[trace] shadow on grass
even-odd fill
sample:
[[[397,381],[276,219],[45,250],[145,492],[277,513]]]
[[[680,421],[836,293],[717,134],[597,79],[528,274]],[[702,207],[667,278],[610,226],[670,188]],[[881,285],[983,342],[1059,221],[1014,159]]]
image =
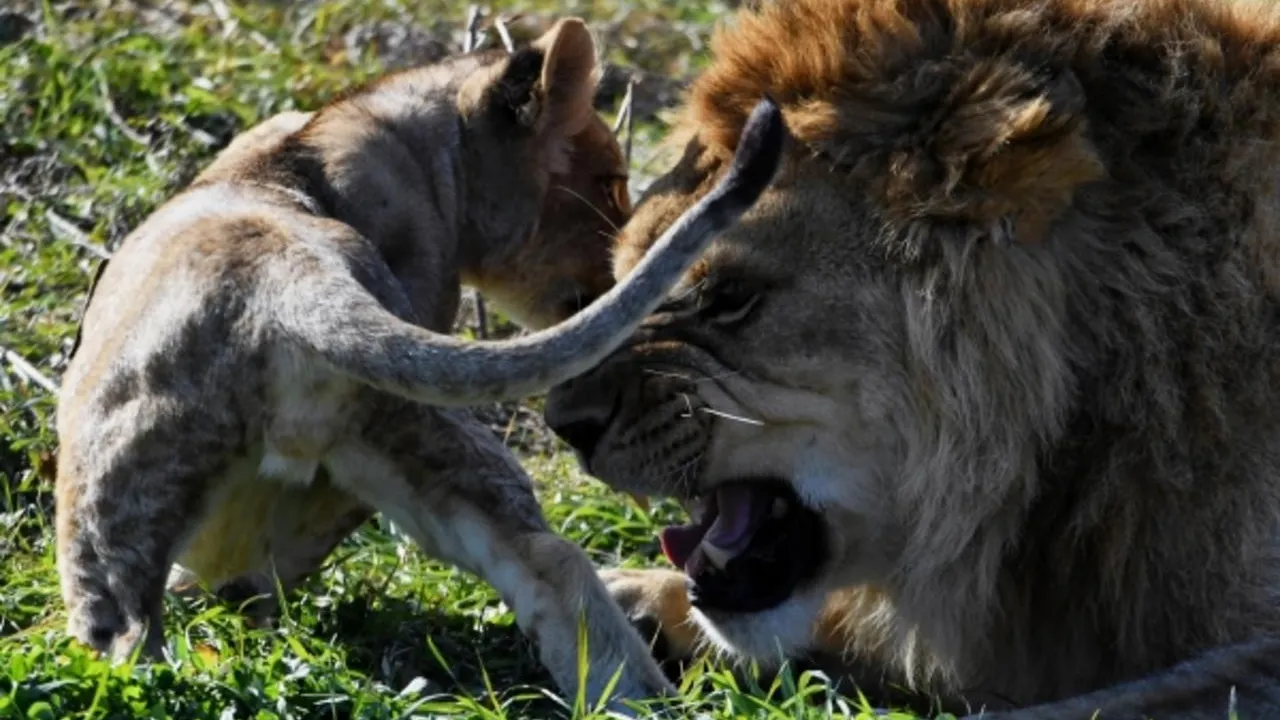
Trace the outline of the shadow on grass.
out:
[[[483,693],[484,672],[492,681],[506,685],[517,683],[547,684],[552,680],[542,669],[533,647],[514,624],[502,625],[480,621],[474,617],[423,606],[407,598],[382,597],[374,604],[363,598],[345,600],[326,613],[314,629],[320,635],[333,638],[345,648],[349,665],[390,686],[401,687],[419,676],[438,687],[456,685],[459,692]],[[433,643],[441,655],[438,659],[429,645]]]
[[[426,681],[425,694],[445,693],[475,697],[487,705],[491,690],[501,695],[517,687],[555,688],[553,680],[539,662],[534,646],[513,623],[500,624],[436,607],[426,607],[407,597],[348,598],[325,611],[310,630],[322,637],[331,637],[344,649],[348,667],[390,687],[400,689],[420,678]],[[972,708],[984,704],[991,710],[1004,705],[989,698],[944,698],[913,692],[888,681],[881,670],[831,656],[815,656],[790,662],[788,670],[794,677],[807,670],[824,672],[838,692],[855,699],[860,691],[873,706],[908,711],[926,718],[943,712],[963,716]],[[566,716],[564,709],[549,699],[515,703],[508,710],[512,716],[548,718]],[[740,686],[770,687],[778,676],[777,672],[763,671],[751,679],[745,669],[734,672]],[[662,664],[669,677],[678,685],[682,666],[669,661]]]
[[[428,607],[404,597],[381,597],[371,602],[368,598],[345,599],[320,616],[311,631],[342,646],[349,668],[397,690],[416,682],[424,695],[443,693],[473,697],[485,705],[492,705],[491,692],[505,697],[512,689],[533,687],[557,690],[553,680],[538,660],[535,647],[513,623],[500,624],[436,607]],[[554,717],[566,714],[552,699],[546,698],[515,702],[507,709],[513,716]]]

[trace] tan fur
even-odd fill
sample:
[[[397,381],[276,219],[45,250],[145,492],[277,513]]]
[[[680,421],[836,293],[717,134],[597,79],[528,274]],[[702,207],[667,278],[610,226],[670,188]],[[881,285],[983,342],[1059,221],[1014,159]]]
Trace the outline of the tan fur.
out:
[[[624,346],[594,371],[552,390],[547,420],[582,452],[587,469],[619,490],[689,498],[736,479],[780,479],[822,517],[828,545],[817,575],[775,608],[754,613],[692,612],[706,639],[730,654],[768,660],[826,650],[878,668],[885,682],[1023,707],[1100,690],[1075,702],[1027,711],[1027,717],[1203,718],[1223,718],[1234,687],[1242,718],[1280,716],[1280,535],[1280,303],[1276,281],[1280,99],[1280,24],[1270,8],[1200,0],[792,0],[743,12],[714,38],[714,61],[692,88],[683,131],[690,139],[681,162],[647,191],[620,238],[614,274],[624,278],[652,238],[695,201],[717,177],[753,97],[766,92],[780,103],[796,141],[776,181],[743,222],[719,238],[662,309]],[[670,574],[606,576],[628,613],[676,626],[687,603]],[[676,633],[673,648],[698,641]]]
[[[652,623],[650,635],[660,639],[663,646],[658,655],[679,659],[691,658],[700,650],[704,640],[692,616],[686,588],[686,578],[682,573],[656,570],[609,569],[600,572],[600,576],[619,604],[635,613],[630,619],[637,624]]]
[[[567,173],[552,173],[541,213],[536,242],[517,243],[485,259],[480,281],[525,327],[546,328],[576,312],[612,288],[610,241],[631,210],[626,191],[627,171],[620,147],[604,121],[595,115],[573,139],[573,164]],[[274,593],[277,580],[290,589],[313,572],[339,542],[374,513],[323,478],[304,489],[277,483],[244,482],[226,491],[229,495],[215,507],[189,542],[169,585],[177,590],[198,582],[231,597]],[[247,160],[258,162],[257,153],[272,150],[266,145],[301,129],[312,113],[283,113],[237,136],[207,172]],[[257,610],[260,621],[275,609],[269,601]],[[271,535],[250,530],[270,527]],[[566,295],[565,286],[575,289]]]
[[[237,139],[189,186],[130,234],[100,276],[86,310],[79,347],[66,373],[58,411],[57,555],[71,634],[118,658],[140,646],[149,658],[163,653],[162,601],[167,570],[181,558],[173,586],[198,580],[235,594],[270,593],[277,581],[288,590],[316,570],[337,543],[375,511],[383,512],[429,553],[484,577],[512,607],[520,627],[538,642],[541,659],[565,693],[578,690],[578,621],[585,620],[590,666],[584,692],[594,703],[621,666],[615,696],[627,699],[671,688],[600,582],[584,552],[548,529],[525,472],[488,428],[458,406],[522,395],[590,366],[627,336],[713,237],[746,211],[772,176],[783,138],[776,107],[762,115],[763,142],[744,143],[740,172],[680,223],[633,281],[614,285],[608,276],[609,238],[625,217],[625,169],[615,141],[591,108],[596,76],[595,47],[582,21],[568,18],[523,50],[474,54],[386,77],[315,112],[278,115]],[[531,326],[557,325],[514,341],[465,343],[449,335],[463,282],[479,287]]]

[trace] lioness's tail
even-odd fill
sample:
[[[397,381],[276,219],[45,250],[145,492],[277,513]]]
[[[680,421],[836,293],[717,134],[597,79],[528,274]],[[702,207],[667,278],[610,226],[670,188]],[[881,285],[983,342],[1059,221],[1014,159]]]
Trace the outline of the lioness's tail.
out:
[[[732,226],[756,201],[775,176],[787,130],[778,107],[766,98],[754,108],[743,130],[731,166],[711,192],[688,210],[665,232],[628,277],[571,319],[539,332],[506,341],[467,341],[433,332],[396,318],[351,277],[317,277],[314,273],[298,278],[276,307],[278,328],[283,334],[319,356],[336,369],[384,391],[436,406],[460,406],[519,398],[539,392],[588,370],[623,342],[658,305],[715,236]]]
[[[1263,637],[1209,651],[1198,657],[1151,676],[1062,701],[1006,712],[973,714],[963,720],[1121,720],[1224,720],[1280,717],[1280,639]]]

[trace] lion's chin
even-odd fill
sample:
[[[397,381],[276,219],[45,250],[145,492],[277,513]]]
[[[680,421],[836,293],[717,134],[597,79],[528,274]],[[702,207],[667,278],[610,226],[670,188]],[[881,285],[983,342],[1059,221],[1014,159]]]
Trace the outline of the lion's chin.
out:
[[[720,652],[731,658],[756,661],[765,670],[775,669],[787,660],[802,656],[810,649],[813,641],[813,630],[823,605],[824,595],[812,589],[799,591],[780,604],[768,610],[748,613],[727,612],[698,608],[693,609],[693,617],[707,639]]]

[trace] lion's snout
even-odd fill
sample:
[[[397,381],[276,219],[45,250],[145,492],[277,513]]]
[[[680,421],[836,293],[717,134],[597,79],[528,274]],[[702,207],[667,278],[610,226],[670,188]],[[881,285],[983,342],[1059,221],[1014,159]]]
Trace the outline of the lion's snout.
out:
[[[591,472],[591,460],[618,412],[620,394],[617,388],[606,382],[596,373],[588,373],[553,388],[548,395],[544,413],[545,419],[552,431],[574,450],[584,470]]]

